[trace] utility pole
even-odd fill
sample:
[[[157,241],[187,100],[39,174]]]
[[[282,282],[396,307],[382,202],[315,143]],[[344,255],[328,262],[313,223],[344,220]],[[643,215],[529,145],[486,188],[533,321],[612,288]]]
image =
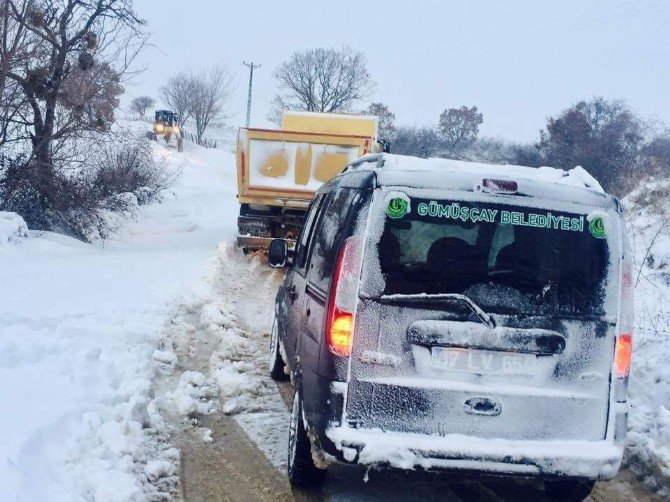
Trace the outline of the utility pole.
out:
[[[250,69],[249,80],[248,95],[247,110],[246,123],[246,127],[249,127],[250,123],[251,112],[252,94],[253,73],[255,68],[259,68],[262,66],[253,62],[248,63],[245,61],[242,63]]]

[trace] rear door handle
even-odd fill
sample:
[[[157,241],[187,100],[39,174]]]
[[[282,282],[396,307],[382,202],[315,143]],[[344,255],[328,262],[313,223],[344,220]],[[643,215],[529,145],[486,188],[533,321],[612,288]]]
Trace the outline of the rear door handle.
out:
[[[501,414],[502,410],[501,404],[492,398],[484,397],[474,397],[466,400],[464,404],[465,412],[474,415],[497,416]]]
[[[290,300],[293,302],[297,299],[298,295],[295,285],[291,285],[291,286],[287,288],[287,292]]]

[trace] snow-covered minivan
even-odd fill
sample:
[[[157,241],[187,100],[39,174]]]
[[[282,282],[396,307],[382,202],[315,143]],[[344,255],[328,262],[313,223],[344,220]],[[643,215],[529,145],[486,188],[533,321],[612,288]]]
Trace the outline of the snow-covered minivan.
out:
[[[324,479],[326,466],[332,461],[399,468],[443,469],[538,478],[549,494],[574,500],[586,497],[595,480],[613,478],[620,466],[627,424],[627,382],[631,357],[632,305],[631,263],[621,206],[582,167],[569,170],[488,165],[380,154],[364,157],[349,165],[341,175],[322,186],[312,202],[294,251],[282,239],[271,242],[269,264],[288,269],[276,298],[269,370],[275,379],[290,375],[296,387],[290,426],[288,472],[291,482],[317,484]]]

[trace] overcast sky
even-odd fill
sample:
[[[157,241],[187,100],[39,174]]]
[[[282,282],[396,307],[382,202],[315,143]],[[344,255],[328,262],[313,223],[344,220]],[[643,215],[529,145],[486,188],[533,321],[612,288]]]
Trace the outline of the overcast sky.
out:
[[[294,51],[320,46],[338,48],[345,44],[365,53],[371,75],[377,83],[373,100],[386,103],[396,115],[397,124],[433,125],[444,108],[476,104],[485,116],[481,133],[519,141],[534,140],[547,117],[582,99],[596,95],[626,99],[631,107],[646,117],[654,116],[670,125],[670,0],[564,0],[549,2],[534,0],[441,1],[341,0],[327,2],[300,0],[250,0],[230,2],[223,0],[135,0],[136,11],[149,22],[153,45],[143,58],[149,69],[126,89],[129,96],[147,94],[158,97],[158,88],[172,74],[186,67],[197,69],[223,62],[236,75],[236,89],[231,106],[231,125],[242,125],[245,121],[248,71],[241,60],[252,60],[262,64],[254,79],[252,125],[268,126],[266,116],[277,86],[272,71]]]

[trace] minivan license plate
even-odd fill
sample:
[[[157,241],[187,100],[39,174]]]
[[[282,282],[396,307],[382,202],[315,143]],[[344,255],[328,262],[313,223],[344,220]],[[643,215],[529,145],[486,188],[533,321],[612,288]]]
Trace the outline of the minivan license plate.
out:
[[[497,351],[456,348],[432,347],[432,365],[438,369],[483,374],[522,375],[535,375],[536,359],[535,354],[528,354]]]

